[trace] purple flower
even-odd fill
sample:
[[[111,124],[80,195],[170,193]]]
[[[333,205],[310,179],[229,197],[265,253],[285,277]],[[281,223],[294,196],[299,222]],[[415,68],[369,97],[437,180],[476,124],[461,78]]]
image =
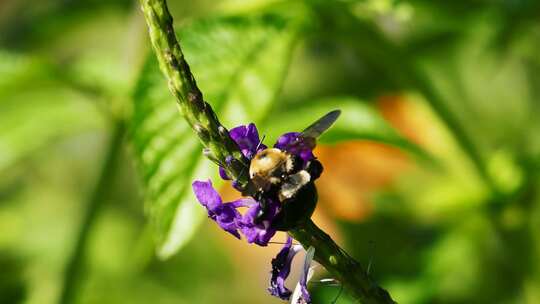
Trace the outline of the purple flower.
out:
[[[279,203],[272,202],[269,207],[266,217],[257,224],[256,218],[259,213],[261,209],[260,204],[255,204],[251,206],[248,210],[243,216],[240,222],[240,229],[247,239],[248,243],[254,243],[260,246],[267,246],[268,243],[275,234],[277,230],[271,226],[272,221],[279,211]]]
[[[245,157],[251,159],[259,151],[268,148],[260,142],[258,131],[255,124],[251,123],[248,125],[241,125],[232,129],[229,133],[231,137],[236,143]]]
[[[254,157],[257,152],[268,148],[260,141],[258,131],[255,124],[251,123],[247,125],[241,125],[234,128],[229,131],[229,134],[233,140],[238,146],[241,151],[246,158],[251,159]],[[231,179],[226,172],[224,168],[220,166],[219,169],[219,173],[220,177],[224,180],[229,180]],[[228,165],[233,157],[228,156],[226,160]]]
[[[229,180],[231,179],[228,175],[224,168],[220,166],[219,169],[219,173],[220,177],[224,180]]]
[[[219,193],[214,189],[210,180],[206,182],[202,181],[195,181],[192,185],[194,193],[199,201],[208,210],[208,216],[212,219],[224,230],[230,233],[239,239],[241,238],[239,231],[244,235],[249,243],[254,243],[261,246],[266,246],[270,240],[276,233],[276,229],[271,226],[272,220],[279,211],[279,203],[271,203],[269,207],[269,211],[263,220],[257,223],[256,217],[262,207],[254,200],[250,198],[244,198],[231,202],[223,203]],[[247,211],[243,216],[237,209],[243,207],[248,207]]]
[[[258,152],[267,148],[267,146],[263,144],[259,137],[259,134],[255,124],[251,123],[247,125],[241,125],[231,129],[229,133],[231,137],[235,142],[245,157],[251,160]],[[315,146],[315,140],[313,139],[302,137],[300,132],[291,132],[283,134],[279,137],[274,146],[274,147],[300,157],[304,162],[304,164],[315,158],[312,151]],[[224,168],[220,166],[219,169],[219,174],[222,179],[227,180],[231,179],[227,174]],[[229,156],[226,162],[230,162]]]
[[[271,260],[272,268],[270,286],[268,290],[272,295],[278,297],[283,300],[288,300],[292,293],[285,285],[285,281],[289,275],[293,258],[298,253],[302,246],[292,246],[292,238],[288,237],[286,242],[283,247],[274,259]]]
[[[306,162],[315,158],[312,152],[315,146],[315,141],[312,139],[305,138],[301,136],[299,132],[291,132],[283,134],[279,137],[274,147],[288,152],[292,154],[300,157],[305,162]]]
[[[246,236],[247,241],[262,246],[266,246],[270,240],[275,235],[276,230],[272,224],[274,219],[282,209],[277,197],[273,198],[272,197],[266,198],[269,202],[269,206],[265,212],[267,217],[261,220],[256,218],[262,208],[258,202],[251,200],[249,206],[242,207],[250,207],[245,214],[241,215],[237,209],[238,201],[230,203],[223,203],[219,195],[212,187],[210,181],[206,182],[197,182],[193,183],[193,188],[198,199],[207,209],[209,217],[216,221],[220,227],[240,239],[239,231]],[[241,125],[230,130],[229,134],[246,158],[251,159],[260,151],[267,148],[260,140],[258,131],[255,124],[251,123],[247,125]],[[286,133],[279,137],[274,147],[298,156],[305,162],[315,159],[312,150],[315,146],[314,139],[305,138],[298,132]],[[224,168],[219,166],[219,174],[222,179],[227,180],[231,179]],[[233,187],[240,191],[237,185],[237,180],[232,180]],[[228,164],[232,161],[232,157],[230,156],[224,160]]]
[[[275,223],[277,218],[283,216],[281,204],[276,194],[271,192],[257,196],[261,201],[257,201],[252,198],[244,199],[223,203],[222,199],[209,181],[195,181],[192,186],[198,200],[208,210],[208,216],[212,219],[224,230],[240,239],[242,233],[248,242],[263,246],[267,246],[272,237],[276,234],[279,224]],[[290,299],[292,294],[294,304],[305,303],[311,303],[311,298],[307,288],[307,283],[312,273],[310,266],[313,256],[313,248],[309,249],[306,254],[306,258],[300,279],[295,290],[294,294],[285,286],[285,282],[290,273],[293,258],[302,249],[301,245],[292,245],[292,238],[288,237],[287,241],[276,257],[272,261],[272,270],[269,291],[272,295],[284,300]],[[280,136],[273,147],[302,158],[304,166],[315,158],[312,151],[315,146],[315,139],[302,136],[300,132],[290,132]],[[229,133],[245,157],[250,160],[260,151],[267,148],[260,140],[258,131],[254,123],[233,128]],[[225,180],[231,180],[225,169],[220,166],[219,171],[220,177]],[[231,164],[232,156],[225,158],[225,166]],[[237,188],[237,180],[232,180],[233,187],[240,191],[245,190]],[[248,209],[241,214],[238,209],[243,207]],[[261,212],[264,205],[264,213]]]
[[[274,259],[272,259],[272,266],[270,286],[268,290],[272,295],[278,297],[283,300],[287,300],[291,297],[292,293],[285,285],[285,281],[290,273],[292,261],[296,254],[302,249],[302,245],[292,245],[292,238],[288,237],[286,242],[283,247]],[[307,283],[314,251],[311,247],[306,253],[304,265],[299,283],[302,292],[297,296],[296,303],[311,303],[311,298],[307,289]]]
[[[241,215],[236,206],[237,201],[230,203],[223,203],[219,195],[212,187],[210,181],[206,182],[194,182],[193,188],[199,201],[207,208],[209,217],[216,221],[220,227],[240,239],[239,230],[246,236],[247,241],[262,246],[266,246],[272,237],[276,234],[276,230],[271,223],[281,210],[280,204],[276,198],[267,198],[270,202],[269,210],[265,210],[266,214],[266,218],[262,220],[256,220],[257,216],[260,212],[261,208],[260,204],[252,200],[246,213]],[[256,155],[256,153],[267,148],[260,140],[258,131],[255,124],[251,123],[247,125],[241,125],[230,130],[230,135],[246,158],[251,159]],[[298,132],[286,133],[279,137],[274,147],[298,156],[306,162],[315,158],[311,150],[316,146],[314,140],[305,138]],[[219,166],[219,174],[222,179],[227,180],[231,179],[224,168]],[[228,156],[224,161],[228,164],[232,161],[232,157]],[[232,180],[233,187],[240,191],[237,186],[235,180]]]
[[[206,182],[202,181],[195,181],[192,185],[193,190],[199,202],[207,209],[208,215],[213,220],[223,229],[239,239],[241,238],[238,230],[240,229],[239,224],[242,218],[242,214],[236,209],[240,207],[254,206],[259,205],[252,199],[241,199],[231,202],[223,203],[219,193],[214,189],[210,180]]]
[[[287,220],[292,222],[290,214],[294,216],[295,208],[283,208],[282,204],[285,200],[280,195],[288,180],[286,175],[277,183],[272,182],[271,189],[261,190],[261,187],[252,181],[245,187],[240,187],[237,180],[232,180],[233,187],[244,194],[248,194],[256,198],[241,199],[225,203],[213,187],[211,181],[194,181],[193,190],[200,203],[207,209],[208,215],[213,220],[223,229],[239,239],[244,235],[248,243],[252,243],[262,246],[266,246],[277,231],[277,227],[284,230],[288,227],[282,223]],[[311,304],[311,298],[307,288],[307,284],[313,272],[311,265],[314,249],[310,247],[307,251],[300,279],[293,293],[285,286],[285,282],[290,273],[293,258],[302,249],[301,245],[292,245],[292,238],[288,237],[282,249],[272,261],[272,267],[269,291],[272,295],[288,301],[292,296],[292,304]],[[306,134],[311,134],[312,138],[299,132],[289,132],[280,136],[273,147],[303,160],[303,165],[300,169],[295,160],[293,168],[286,170],[290,177],[302,168],[311,173],[309,183],[318,178],[322,169],[322,165],[316,161],[312,151],[315,147],[315,135],[321,133],[333,123],[339,114],[339,111],[332,111],[307,129]],[[241,125],[230,130],[229,134],[247,160],[252,160],[258,152],[268,148],[260,140],[258,131],[254,123],[246,125]],[[233,157],[228,155],[219,168],[219,176],[226,181],[231,179],[224,167],[230,167]],[[243,214],[239,212],[238,208],[248,208]],[[306,203],[307,198],[303,198],[301,203]],[[313,204],[317,203],[314,195]],[[314,194],[313,189],[307,188]]]

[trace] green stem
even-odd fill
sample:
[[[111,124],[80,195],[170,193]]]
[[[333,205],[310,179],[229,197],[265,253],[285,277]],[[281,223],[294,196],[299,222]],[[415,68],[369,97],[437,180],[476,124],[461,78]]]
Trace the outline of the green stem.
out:
[[[413,71],[409,74],[413,76],[413,84],[427,100],[433,110],[451,132],[454,138],[463,151],[467,154],[473,165],[481,178],[490,191],[492,196],[496,199],[502,195],[490,176],[485,163],[481,155],[473,141],[457,119],[446,106],[440,97],[425,78],[423,73],[416,68],[411,67],[409,71]]]
[[[120,155],[125,127],[123,122],[117,122],[114,127],[113,132],[109,141],[108,148],[103,165],[99,174],[99,177],[90,197],[88,199],[87,206],[78,232],[75,246],[66,266],[63,277],[63,284],[59,301],[60,304],[68,304],[73,303],[80,284],[86,250],[88,243],[88,238],[102,205],[108,194],[117,169],[118,159]]]
[[[230,137],[226,129],[220,124],[216,115],[209,104],[204,101],[182,52],[174,32],[172,19],[165,0],[140,0],[148,26],[151,40],[162,71],[168,80],[170,90],[176,98],[182,113],[185,118],[207,148],[212,158],[221,165],[225,165],[229,175],[243,185],[247,184],[248,178],[245,173],[248,160],[243,157],[236,144]],[[315,259],[335,275],[357,300],[370,304],[385,304],[394,302],[386,291],[375,284],[360,264],[347,254],[325,233],[320,230],[311,220],[290,232],[306,249],[311,246],[315,248]]]
[[[310,219],[300,227],[299,227],[288,232],[306,248],[311,246],[315,248],[315,260],[323,266],[342,283],[344,287],[348,289],[351,295],[362,303],[367,304],[395,303],[388,292],[376,284],[364,268],[333,241],[331,237],[315,225]]]
[[[205,102],[185,59],[175,35],[172,16],[170,14],[165,0],[140,0],[149,29],[150,38],[161,68],[167,79],[170,91],[175,96],[181,112],[192,128],[197,134],[206,148],[209,158],[225,168],[228,174],[238,182],[240,186],[245,186],[247,182],[246,168],[248,161],[239,150],[236,144],[230,137],[226,128],[222,126],[210,105]]]

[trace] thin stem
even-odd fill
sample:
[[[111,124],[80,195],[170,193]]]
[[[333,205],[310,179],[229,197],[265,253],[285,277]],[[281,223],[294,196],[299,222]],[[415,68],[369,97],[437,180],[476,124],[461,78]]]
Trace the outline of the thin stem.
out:
[[[96,184],[88,200],[86,209],[77,236],[75,246],[66,266],[63,277],[63,284],[59,301],[60,304],[68,304],[73,303],[81,280],[86,249],[88,244],[88,238],[97,217],[101,209],[102,205],[108,194],[116,172],[118,160],[121,150],[123,136],[125,131],[124,122],[117,122],[114,127],[108,146],[104,162],[102,167]]]
[[[149,29],[150,38],[161,68],[167,79],[170,91],[175,96],[181,112],[186,120],[197,134],[208,151],[207,156],[219,164],[224,166],[228,174],[242,187],[247,184],[247,178],[246,169],[248,162],[238,148],[236,144],[230,137],[226,128],[222,126],[210,105],[203,100],[203,96],[196,83],[182,52],[174,31],[172,18],[170,14],[165,0],[140,0]]]
[[[384,289],[377,285],[361,265],[333,241],[331,237],[314,224],[310,219],[302,226],[288,232],[306,248],[311,246],[315,248],[315,260],[321,264],[343,284],[355,299],[365,304],[395,303],[388,292]]]
[[[433,110],[446,126],[452,133],[455,140],[461,148],[468,156],[479,175],[495,198],[501,196],[501,194],[488,172],[485,162],[473,141],[458,120],[446,106],[438,94],[435,92],[422,72],[418,71],[418,68],[412,68],[411,66],[410,70],[413,71],[414,84],[419,91],[423,94]]]

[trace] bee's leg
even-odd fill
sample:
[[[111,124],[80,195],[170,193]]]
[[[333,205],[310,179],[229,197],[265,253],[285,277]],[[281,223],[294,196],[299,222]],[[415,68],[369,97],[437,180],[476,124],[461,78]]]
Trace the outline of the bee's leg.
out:
[[[269,206],[268,198],[267,200],[261,193],[257,195],[257,201],[258,201],[261,208],[256,216],[254,223],[258,224],[263,221],[268,212]]]
[[[306,167],[306,171],[307,170],[311,177],[311,181],[313,181],[318,178],[319,178],[323,171],[323,167],[321,163],[316,159],[312,159],[314,160],[309,161]]]
[[[253,183],[250,179],[246,186],[241,192],[243,196],[251,196],[258,200],[257,194],[258,195],[259,195],[254,184]]]
[[[266,218],[271,208],[271,204],[273,203],[272,198],[276,198],[278,194],[279,188],[280,190],[280,185],[271,185],[269,189],[265,190],[261,190],[256,193],[254,197],[259,203],[260,209],[255,219],[255,223],[259,223]]]

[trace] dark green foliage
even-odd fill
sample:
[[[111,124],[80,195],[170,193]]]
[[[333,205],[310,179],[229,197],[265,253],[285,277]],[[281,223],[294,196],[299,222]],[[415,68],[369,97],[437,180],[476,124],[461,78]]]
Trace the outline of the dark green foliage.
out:
[[[21,303],[25,300],[27,288],[23,276],[23,264],[21,260],[15,256],[6,252],[0,251],[0,269],[2,269],[0,276],[0,303],[10,303],[14,304]]]

